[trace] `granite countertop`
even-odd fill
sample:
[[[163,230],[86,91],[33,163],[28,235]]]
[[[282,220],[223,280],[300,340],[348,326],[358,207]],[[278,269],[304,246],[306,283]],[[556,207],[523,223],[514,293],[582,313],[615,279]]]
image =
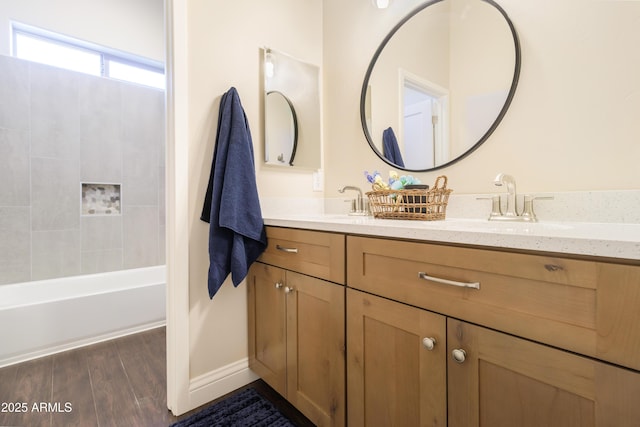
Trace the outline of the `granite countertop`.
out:
[[[613,258],[624,260],[640,261],[640,224],[618,223],[556,222],[523,223],[491,222],[485,220],[448,218],[442,221],[392,220],[343,215],[282,215],[264,216],[265,225],[384,237],[401,238],[434,242],[452,243],[499,248],[505,248]]]

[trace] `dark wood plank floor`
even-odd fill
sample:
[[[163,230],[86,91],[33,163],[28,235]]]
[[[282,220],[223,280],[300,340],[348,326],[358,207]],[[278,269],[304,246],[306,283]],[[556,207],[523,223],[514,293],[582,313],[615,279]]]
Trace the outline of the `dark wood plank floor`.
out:
[[[67,426],[97,427],[110,426],[167,426],[198,411],[201,407],[179,417],[173,417],[166,404],[166,348],[165,327],[152,330],[11,366],[0,369],[0,426],[50,427]],[[253,386],[297,425],[306,427],[314,425],[261,380],[247,386]]]

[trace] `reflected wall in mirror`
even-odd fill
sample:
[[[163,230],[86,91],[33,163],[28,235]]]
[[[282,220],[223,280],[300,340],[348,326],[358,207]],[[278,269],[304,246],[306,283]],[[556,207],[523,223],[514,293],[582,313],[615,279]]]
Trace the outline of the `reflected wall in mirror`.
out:
[[[288,55],[266,47],[263,51],[264,97],[264,144],[266,164],[277,166],[310,169],[321,169],[321,135],[319,81],[319,67],[298,60]]]
[[[415,9],[398,23],[385,38],[375,53],[366,74],[361,95],[361,117],[363,129],[369,145],[382,160],[396,168],[413,171],[426,171],[442,168],[462,159],[483,143],[494,131],[508,109],[516,89],[520,68],[520,47],[514,27],[503,9],[492,0],[437,0],[428,2]]]

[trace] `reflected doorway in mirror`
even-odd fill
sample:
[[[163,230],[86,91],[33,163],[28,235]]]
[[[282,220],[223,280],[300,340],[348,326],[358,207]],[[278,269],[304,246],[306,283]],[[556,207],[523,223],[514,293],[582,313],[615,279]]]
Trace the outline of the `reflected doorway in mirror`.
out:
[[[412,74],[401,68],[399,73],[401,104],[400,132],[405,158],[405,168],[413,170],[432,168],[446,161],[449,157],[449,91],[445,88]]]

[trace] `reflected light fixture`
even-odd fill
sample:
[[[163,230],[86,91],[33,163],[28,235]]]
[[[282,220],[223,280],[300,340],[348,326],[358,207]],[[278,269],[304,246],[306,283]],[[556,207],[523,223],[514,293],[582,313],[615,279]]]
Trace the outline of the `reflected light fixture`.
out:
[[[378,8],[380,9],[384,9],[388,7],[390,3],[390,0],[373,0],[374,5]]]
[[[268,47],[265,51],[265,57],[264,62],[265,74],[267,78],[271,78],[274,76],[275,68],[274,60],[273,55],[270,48],[269,50]]]

